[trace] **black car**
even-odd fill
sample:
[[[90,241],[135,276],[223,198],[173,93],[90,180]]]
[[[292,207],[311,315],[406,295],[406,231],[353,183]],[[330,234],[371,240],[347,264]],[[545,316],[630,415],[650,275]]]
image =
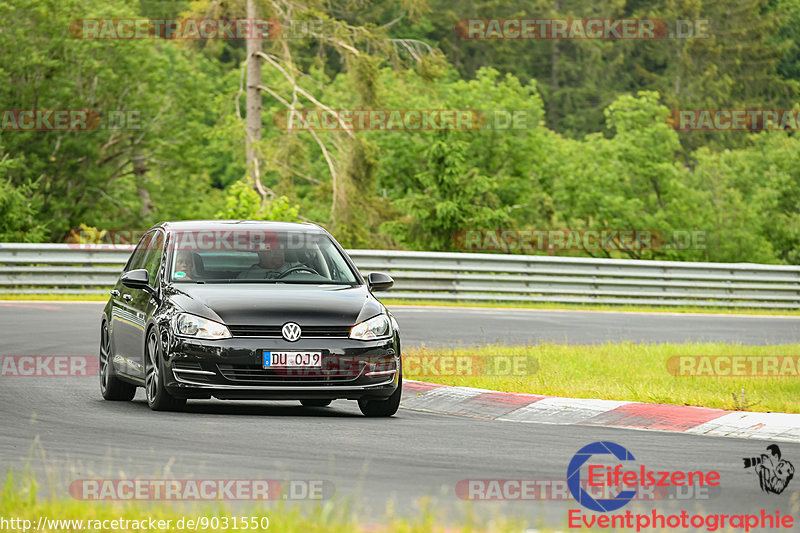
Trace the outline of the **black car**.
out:
[[[366,416],[381,417],[393,415],[398,409],[402,387],[402,365],[398,326],[393,316],[371,293],[393,286],[391,276],[372,272],[365,280],[343,249],[326,230],[312,224],[248,221],[184,221],[158,224],[142,237],[129,259],[105,307],[101,325],[100,363],[102,396],[108,400],[132,400],[137,387],[145,387],[148,405],[154,410],[180,410],[188,399],[294,399],[306,406],[325,407],[335,399],[355,399]]]

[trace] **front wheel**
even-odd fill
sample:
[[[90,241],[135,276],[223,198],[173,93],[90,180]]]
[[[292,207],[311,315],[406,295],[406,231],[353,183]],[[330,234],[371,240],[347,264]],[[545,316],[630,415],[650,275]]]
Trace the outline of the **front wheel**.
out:
[[[361,411],[366,417],[392,417],[398,410],[402,394],[402,371],[401,373],[398,386],[394,393],[387,398],[382,400],[368,399],[359,399],[358,404]]]
[[[99,356],[101,394],[105,400],[114,401],[129,401],[134,398],[136,391],[136,386],[120,380],[115,373],[111,360],[111,344],[110,335],[107,322],[103,321],[101,329],[100,351]]]
[[[178,411],[183,409],[186,403],[186,399],[175,398],[168,393],[164,385],[164,374],[163,361],[161,357],[159,339],[155,328],[151,328],[148,335],[145,348],[146,354],[145,360],[146,364],[145,373],[145,387],[148,405],[153,411]]]

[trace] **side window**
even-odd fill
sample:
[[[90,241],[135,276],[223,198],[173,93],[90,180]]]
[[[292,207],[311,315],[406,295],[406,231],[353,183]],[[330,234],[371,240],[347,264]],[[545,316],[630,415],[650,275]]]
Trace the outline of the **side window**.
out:
[[[148,247],[148,252],[142,268],[145,268],[148,272],[151,285],[156,286],[156,277],[158,273],[163,253],[164,233],[160,231],[156,231],[150,244]]]
[[[151,241],[153,237],[153,233],[151,232],[142,237],[142,238],[132,254],[125,268],[125,272],[136,269],[143,268],[144,261]]]

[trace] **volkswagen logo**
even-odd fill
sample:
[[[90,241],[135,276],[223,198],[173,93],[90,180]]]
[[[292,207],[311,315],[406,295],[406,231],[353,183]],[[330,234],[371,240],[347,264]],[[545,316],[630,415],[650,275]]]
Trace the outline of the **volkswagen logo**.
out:
[[[289,322],[283,325],[281,332],[284,339],[291,342],[297,341],[301,336],[301,329],[299,325],[293,322]]]

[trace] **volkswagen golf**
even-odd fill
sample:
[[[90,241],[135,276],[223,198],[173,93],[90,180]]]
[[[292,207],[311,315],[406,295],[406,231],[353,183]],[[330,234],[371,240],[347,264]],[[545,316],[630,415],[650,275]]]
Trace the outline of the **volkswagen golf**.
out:
[[[252,221],[184,221],[159,224],[146,232],[134,249],[105,306],[101,321],[100,362],[101,394],[106,400],[131,401],[138,387],[144,387],[148,404],[152,410],[181,410],[189,399],[221,399],[298,400],[307,407],[324,407],[336,399],[356,400],[364,416],[387,417],[397,413],[402,391],[402,367],[399,329],[395,318],[372,293],[390,288],[394,281],[386,273],[372,272],[364,279],[348,255],[327,231],[313,224]]]

